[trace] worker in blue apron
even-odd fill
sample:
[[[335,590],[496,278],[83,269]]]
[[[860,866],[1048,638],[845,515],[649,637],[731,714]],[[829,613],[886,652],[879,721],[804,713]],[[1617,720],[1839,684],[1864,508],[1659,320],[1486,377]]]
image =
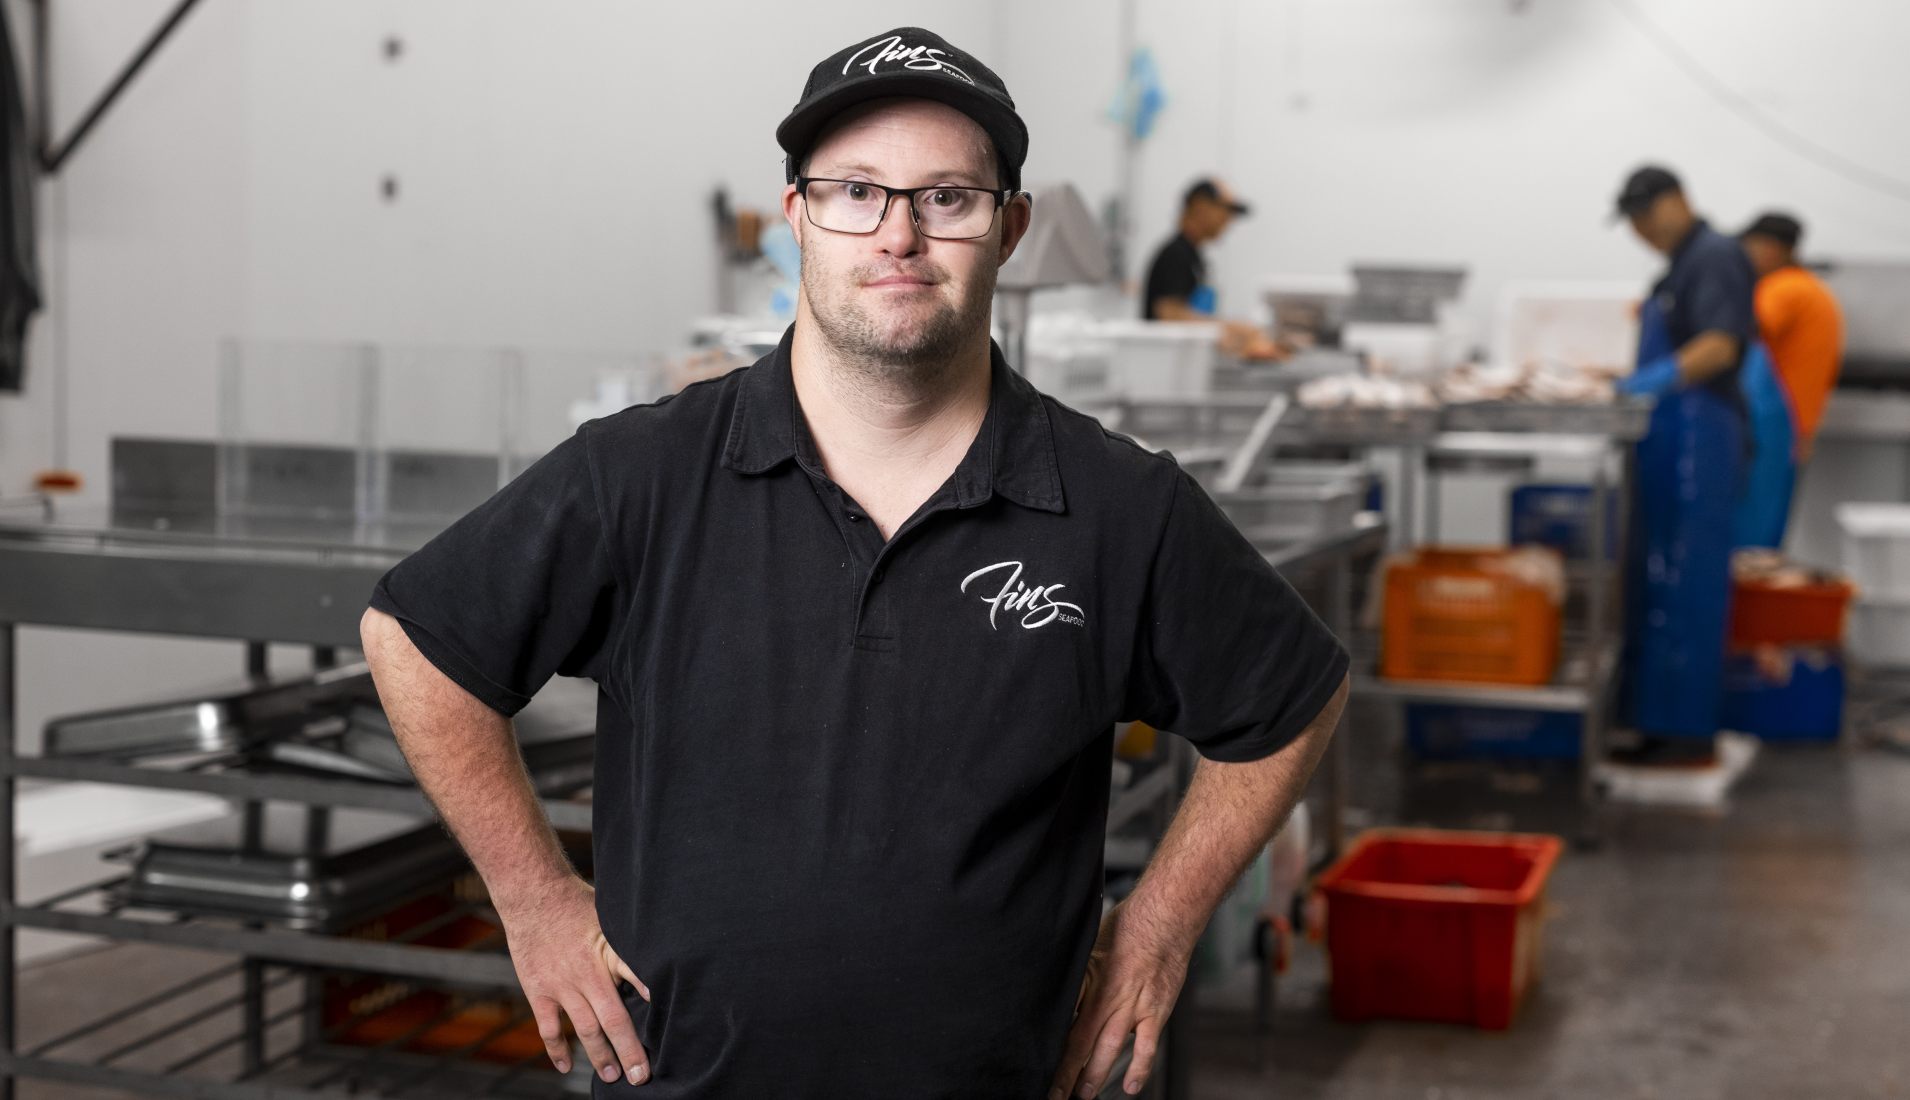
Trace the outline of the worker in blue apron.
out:
[[[1656,398],[1648,432],[1637,446],[1637,483],[1627,556],[1627,610],[1620,716],[1641,734],[1641,744],[1620,757],[1640,764],[1701,763],[1714,755],[1731,591],[1730,556],[1736,540],[1749,445],[1740,369],[1757,336],[1751,267],[1738,243],[1712,229],[1694,213],[1675,174],[1656,166],[1638,169],[1626,182],[1616,204],[1641,239],[1671,262],[1640,311],[1639,353],[1635,372],[1617,384],[1622,392]]]

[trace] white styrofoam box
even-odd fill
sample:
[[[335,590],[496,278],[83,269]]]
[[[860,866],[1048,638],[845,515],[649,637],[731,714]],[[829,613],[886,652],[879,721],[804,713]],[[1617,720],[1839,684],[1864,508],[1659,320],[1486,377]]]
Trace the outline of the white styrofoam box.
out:
[[[1865,665],[1887,667],[1910,667],[1910,603],[1895,603],[1861,600],[1852,606],[1847,628],[1846,645],[1851,656]]]
[[[1113,342],[1110,383],[1130,398],[1185,396],[1209,393],[1221,325],[1216,323],[1115,320],[1101,322],[1098,333]]]
[[[1842,534],[1842,568],[1859,587],[1864,596],[1874,600],[1910,600],[1910,504],[1848,502],[1837,505],[1834,515]]]
[[[1024,374],[1038,390],[1067,399],[1106,393],[1116,385],[1112,375],[1113,342],[1101,332],[1103,321],[1082,310],[1063,312],[1036,312],[1029,318],[1026,339],[1027,365]]]
[[[1637,310],[1640,298],[1638,285],[1627,282],[1550,282],[1529,281],[1508,283],[1501,292],[1493,352],[1495,362],[1519,366],[1550,359],[1579,367],[1629,368],[1635,359],[1638,329]]]

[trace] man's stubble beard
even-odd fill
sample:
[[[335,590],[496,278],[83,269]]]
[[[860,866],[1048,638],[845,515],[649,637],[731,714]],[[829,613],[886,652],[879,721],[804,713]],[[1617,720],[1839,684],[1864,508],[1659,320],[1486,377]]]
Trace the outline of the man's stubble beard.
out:
[[[978,266],[959,304],[938,300],[931,314],[922,317],[914,308],[884,318],[871,312],[857,296],[855,288],[897,271],[926,275],[944,287],[948,281],[946,270],[928,261],[853,266],[838,272],[816,257],[813,250],[802,251],[801,276],[805,300],[819,332],[842,363],[881,385],[915,391],[933,388],[955,365],[964,346],[989,327],[996,273],[993,265]],[[829,289],[842,292],[832,298]],[[819,294],[811,288],[828,288]]]

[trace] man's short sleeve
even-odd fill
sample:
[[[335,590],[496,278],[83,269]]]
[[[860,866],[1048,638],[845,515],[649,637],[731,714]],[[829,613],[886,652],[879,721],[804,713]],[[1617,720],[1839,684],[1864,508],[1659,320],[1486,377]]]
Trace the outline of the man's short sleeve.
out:
[[[1690,332],[1695,335],[1710,331],[1723,332],[1738,338],[1745,346],[1757,338],[1758,328],[1754,304],[1755,273],[1734,242],[1726,241],[1706,254],[1688,293]]]
[[[1154,320],[1153,306],[1156,301],[1163,298],[1185,299],[1195,291],[1200,284],[1202,274],[1199,269],[1199,257],[1192,244],[1183,237],[1177,236],[1160,250],[1150,267],[1145,291],[1144,316]]]
[[[613,560],[584,433],[579,432],[499,492],[386,574],[373,591],[371,606],[398,619],[419,651],[453,681],[500,714],[515,715],[553,674],[601,678],[605,653],[613,637]]]
[[[1173,501],[1152,569],[1129,682],[1124,719],[1139,719],[1188,739],[1208,758],[1230,763],[1266,758],[1295,739],[1327,704],[1349,669],[1348,655],[1328,629],[1189,476],[1177,475]]]

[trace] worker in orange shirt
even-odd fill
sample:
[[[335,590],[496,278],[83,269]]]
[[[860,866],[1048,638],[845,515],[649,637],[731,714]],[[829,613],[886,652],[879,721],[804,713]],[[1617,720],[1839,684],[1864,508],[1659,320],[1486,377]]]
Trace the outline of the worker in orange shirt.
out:
[[[1755,309],[1761,335],[1791,400],[1796,460],[1800,465],[1809,459],[1817,427],[1840,370],[1843,348],[1843,321],[1836,299],[1824,282],[1797,262],[1796,251],[1803,229],[1798,219],[1779,213],[1765,213],[1741,233],[1740,239],[1759,279],[1755,287]]]

